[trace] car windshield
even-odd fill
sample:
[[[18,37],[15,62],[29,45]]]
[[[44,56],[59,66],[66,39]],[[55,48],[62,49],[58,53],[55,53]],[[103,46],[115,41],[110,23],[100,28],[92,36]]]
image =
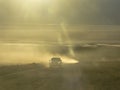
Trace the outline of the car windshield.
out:
[[[120,0],[0,0],[0,90],[120,90]]]
[[[59,58],[53,58],[50,60],[55,61],[61,61],[61,59]]]

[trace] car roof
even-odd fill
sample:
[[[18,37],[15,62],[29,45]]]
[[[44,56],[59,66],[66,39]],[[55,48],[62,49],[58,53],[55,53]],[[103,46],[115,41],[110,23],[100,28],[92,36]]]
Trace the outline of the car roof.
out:
[[[50,59],[53,61],[61,61],[61,58],[55,57]]]

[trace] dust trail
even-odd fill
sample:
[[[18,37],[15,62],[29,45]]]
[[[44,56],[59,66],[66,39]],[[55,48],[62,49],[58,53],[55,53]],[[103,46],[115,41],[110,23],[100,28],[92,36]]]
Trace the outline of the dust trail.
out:
[[[2,43],[4,44],[0,44],[0,64],[21,64],[36,63],[40,63],[46,66],[47,68],[49,65],[49,61],[52,57],[56,56],[56,54],[50,53],[52,52],[46,49],[48,47],[46,46],[43,44],[43,45],[27,43]],[[77,61],[75,61],[75,60],[64,55],[64,56],[59,54],[59,51],[58,53],[57,51],[58,56],[62,59],[63,63],[77,63]],[[50,48],[49,46],[48,48]],[[57,47],[56,49],[58,49]]]
[[[72,58],[69,58],[71,57],[62,56],[60,56],[64,58],[63,62],[64,60],[64,63],[78,63],[78,61],[74,59],[73,58],[75,58],[75,53],[72,47],[72,42],[70,38],[66,27],[64,23],[61,23],[61,26],[60,24],[62,31],[59,32],[58,37],[58,42],[60,45],[64,45],[67,44],[68,46],[68,48],[70,56],[72,56]]]
[[[68,64],[73,64],[78,63],[78,61],[74,59],[64,56],[60,59],[62,59],[63,63]]]
[[[75,57],[75,55],[74,51],[71,46],[72,44],[72,42],[68,34],[67,29],[64,23],[61,23],[61,25],[62,31],[67,41],[67,42],[69,49],[70,54],[74,57]]]
[[[39,44],[30,44],[26,43],[28,44],[20,43],[13,43],[15,44],[9,43],[3,43],[5,44],[0,44],[0,64],[21,64],[36,63],[40,63],[46,65],[44,66],[48,66],[48,63],[49,59],[54,55],[52,55],[45,50],[45,46],[39,46]]]

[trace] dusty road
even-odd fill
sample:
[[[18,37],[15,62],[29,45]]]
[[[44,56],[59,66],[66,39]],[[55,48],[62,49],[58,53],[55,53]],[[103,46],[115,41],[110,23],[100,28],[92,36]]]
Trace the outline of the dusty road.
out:
[[[65,68],[59,69],[53,69],[45,68],[39,64],[22,65],[10,66],[4,66],[0,67],[0,90],[116,90],[114,89],[119,90],[120,88],[119,84],[120,82],[119,64],[117,63],[111,65],[110,63],[104,63],[106,64],[105,66],[102,62],[101,67],[98,67],[89,65],[86,63],[82,63],[82,65],[78,64],[74,65],[67,65],[63,67]]]

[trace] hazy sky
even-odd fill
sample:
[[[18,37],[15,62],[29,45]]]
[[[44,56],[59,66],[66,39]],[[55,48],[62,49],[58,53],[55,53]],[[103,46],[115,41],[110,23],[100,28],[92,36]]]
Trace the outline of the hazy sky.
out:
[[[39,42],[45,41],[49,41],[56,42],[73,40],[74,41],[96,41],[117,42],[120,40],[119,35],[120,37],[120,25],[119,27],[120,21],[120,17],[119,19],[120,13],[119,11],[120,7],[120,1],[118,0],[0,0],[0,41],[14,41],[21,42],[28,41],[26,42],[41,41]],[[42,24],[63,24],[61,23],[66,24],[78,24],[79,27],[75,27],[65,26],[64,28],[64,25],[61,27],[61,25],[50,27],[52,26],[45,26]],[[16,24],[20,25],[21,26],[15,28]],[[86,26],[88,25],[99,25],[97,26]],[[10,24],[9,27],[6,26],[6,24]],[[85,27],[81,27],[82,25],[86,25]],[[110,26],[103,26],[105,25],[112,25]],[[21,25],[25,25],[25,27]],[[27,27],[26,25],[27,23],[28,25]]]
[[[120,14],[119,9],[120,11],[120,0],[0,0],[0,24],[7,23],[31,23],[50,24],[58,24],[64,21],[65,22],[68,24],[73,24],[92,25],[106,25],[110,24],[115,25],[119,25],[120,23],[120,17],[119,19]]]
[[[54,54],[57,54],[69,56],[75,57],[75,51],[73,47],[70,46],[75,45],[76,47],[76,42],[81,44],[81,42],[86,43],[86,41],[92,43],[90,42],[95,42],[99,43],[100,42],[105,43],[109,42],[114,43],[120,43],[120,25],[119,27],[120,21],[120,17],[119,19],[120,14],[119,9],[120,11],[120,0],[0,0],[0,63],[10,63],[12,62],[17,63],[34,62],[36,61],[41,62],[41,60],[39,59],[45,60],[44,62],[48,61]],[[65,57],[64,56],[65,59],[71,62],[76,60],[71,61]],[[48,46],[53,44],[53,47]],[[77,48],[81,48],[80,51],[84,46],[83,47],[79,47]],[[62,44],[62,47],[58,47],[61,46]],[[55,24],[57,25],[52,25]],[[64,46],[67,45],[69,46]],[[20,60],[17,59],[19,58]]]

